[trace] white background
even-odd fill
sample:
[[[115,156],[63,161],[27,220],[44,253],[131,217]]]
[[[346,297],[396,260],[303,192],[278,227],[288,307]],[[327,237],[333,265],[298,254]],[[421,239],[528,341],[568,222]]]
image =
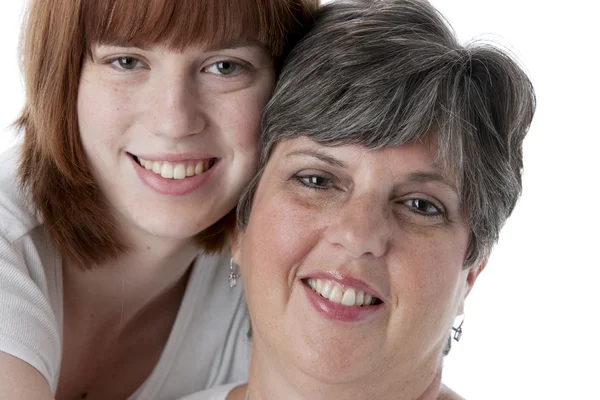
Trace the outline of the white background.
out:
[[[445,14],[463,40],[478,36],[497,41],[512,49],[529,72],[537,93],[538,110],[525,145],[525,169],[523,197],[501,235],[501,240],[467,303],[463,338],[447,358],[444,373],[446,383],[469,399],[600,399],[596,383],[600,372],[599,291],[600,207],[599,148],[600,82],[598,13],[593,11],[594,0],[549,1],[523,0],[433,0],[434,4]],[[17,116],[23,102],[23,91],[17,61],[17,45],[23,1],[2,1],[0,13],[0,107],[0,151],[12,140],[13,131],[8,127]]]

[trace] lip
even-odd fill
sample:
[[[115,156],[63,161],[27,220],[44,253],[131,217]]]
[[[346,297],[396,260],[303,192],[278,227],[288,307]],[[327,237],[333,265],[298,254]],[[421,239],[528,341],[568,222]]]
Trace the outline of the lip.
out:
[[[310,278],[334,281],[345,290],[349,288],[353,288],[361,290],[370,295],[379,299],[385,303],[385,299],[384,296],[364,281],[351,276],[336,272],[317,271],[315,272],[306,274],[300,277],[301,280],[305,280]]]
[[[221,160],[217,158],[214,165],[210,169],[199,175],[182,179],[170,179],[164,178],[140,166],[134,159],[132,154],[128,153],[127,156],[132,164],[136,173],[143,184],[158,194],[172,196],[185,196],[198,190],[206,184],[216,172],[220,165]],[[184,154],[172,155],[165,154],[163,155],[154,155],[153,157],[167,157],[165,158],[156,158],[156,161],[164,161],[173,162],[194,159],[194,155],[182,153]],[[136,156],[145,159],[145,156]],[[151,157],[146,160],[152,160]]]
[[[304,289],[309,302],[317,312],[328,320],[349,323],[364,321],[366,319],[374,317],[383,307],[383,303],[371,306],[346,306],[332,302],[324,298],[302,282],[303,281],[298,281]]]
[[[128,155],[135,156],[142,159],[150,161],[164,161],[172,163],[191,161],[197,162],[205,160],[214,158],[218,160],[218,158],[214,156],[206,154],[188,152],[188,153],[169,154],[169,153],[142,154],[136,154],[128,153]]]

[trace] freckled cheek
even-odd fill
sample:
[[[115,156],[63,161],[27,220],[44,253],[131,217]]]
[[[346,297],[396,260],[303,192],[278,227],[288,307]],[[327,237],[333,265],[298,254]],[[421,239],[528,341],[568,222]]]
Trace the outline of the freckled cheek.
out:
[[[121,90],[114,88],[106,87],[99,87],[90,84],[82,83],[79,93],[78,102],[78,115],[80,134],[85,147],[92,148],[96,144],[102,144],[105,146],[115,142],[117,138],[122,136],[129,123],[133,105],[132,100]]]

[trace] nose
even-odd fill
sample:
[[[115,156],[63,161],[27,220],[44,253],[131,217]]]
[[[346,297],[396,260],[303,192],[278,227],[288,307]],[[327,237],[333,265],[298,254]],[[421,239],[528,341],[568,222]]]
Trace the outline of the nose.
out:
[[[201,98],[198,83],[194,81],[193,76],[188,76],[184,73],[166,73],[161,76],[154,85],[152,96],[152,105],[148,110],[148,115],[146,119],[150,123],[149,130],[158,135],[176,139],[202,132],[206,125],[206,119],[201,106]]]
[[[381,257],[387,252],[391,239],[393,218],[388,218],[384,207],[377,204],[373,199],[365,198],[361,198],[348,201],[339,211],[333,222],[330,224],[325,233],[325,237],[328,242],[334,245],[341,246],[349,252],[351,256],[357,258],[365,256],[370,257]]]

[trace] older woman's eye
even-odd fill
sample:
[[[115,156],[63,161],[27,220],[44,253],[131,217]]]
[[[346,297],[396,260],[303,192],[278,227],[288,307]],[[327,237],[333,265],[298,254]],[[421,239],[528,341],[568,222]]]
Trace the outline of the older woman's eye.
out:
[[[315,175],[308,175],[304,176],[296,176],[295,179],[298,183],[302,185],[310,188],[319,190],[326,189],[334,187],[333,180],[326,177]]]
[[[411,199],[409,200],[403,201],[403,204],[407,206],[412,212],[422,215],[430,217],[434,217],[443,215],[443,210],[431,202],[426,200],[420,199]]]

